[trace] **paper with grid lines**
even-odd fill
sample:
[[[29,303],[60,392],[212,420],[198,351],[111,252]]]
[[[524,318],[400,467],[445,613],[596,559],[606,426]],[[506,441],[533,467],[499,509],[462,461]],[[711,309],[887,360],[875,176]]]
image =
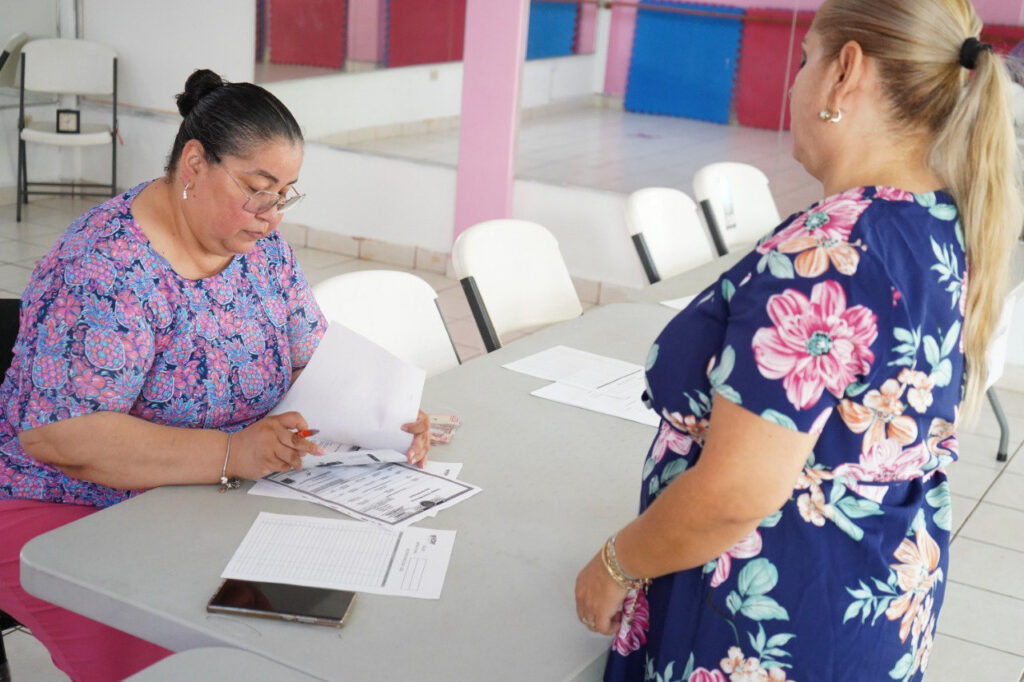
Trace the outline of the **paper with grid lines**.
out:
[[[359,522],[261,512],[224,570],[221,577],[240,580],[301,585],[341,590],[432,599],[440,598],[456,532],[414,528],[392,531]]]

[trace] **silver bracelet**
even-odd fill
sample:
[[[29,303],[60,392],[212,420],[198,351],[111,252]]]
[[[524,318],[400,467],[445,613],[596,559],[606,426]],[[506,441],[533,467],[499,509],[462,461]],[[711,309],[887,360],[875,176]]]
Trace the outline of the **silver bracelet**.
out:
[[[219,492],[223,493],[229,489],[235,489],[240,486],[241,480],[237,477],[228,478],[226,474],[231,445],[232,433],[228,433],[227,445],[220,478],[220,485]]]

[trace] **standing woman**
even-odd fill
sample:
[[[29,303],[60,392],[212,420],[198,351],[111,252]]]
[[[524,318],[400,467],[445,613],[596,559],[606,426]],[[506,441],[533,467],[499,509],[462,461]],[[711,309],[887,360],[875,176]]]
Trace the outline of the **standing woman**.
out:
[[[173,146],[165,178],[143,183],[92,209],[75,221],[37,266],[24,293],[14,358],[0,393],[0,608],[28,627],[72,680],[119,680],[167,655],[168,651],[27,595],[19,583],[19,550],[31,538],[157,485],[220,483],[223,491],[238,480],[301,467],[300,457],[318,447],[293,432],[308,426],[298,412],[267,416],[308,361],[325,329],[325,322],[292,251],[276,231],[282,212],[303,198],[295,188],[303,156],[303,138],[294,117],[270,92],[250,83],[227,83],[210,70],[193,72],[177,102],[183,119]],[[416,436],[407,455],[411,463],[423,462],[428,448],[427,418],[405,427]]]
[[[1009,251],[1023,224],[1017,154],[1007,99],[1008,79],[1001,59],[978,40],[981,24],[968,0],[825,0],[803,44],[804,60],[790,95],[795,156],[824,186],[826,198],[788,219],[669,324],[651,349],[647,372],[650,401],[664,419],[644,465],[640,516],[610,538],[577,578],[577,616],[592,630],[616,635],[606,670],[606,680],[920,680],[927,666],[947,577],[951,516],[946,467],[957,458],[957,420],[978,406],[986,377],[986,351],[1002,305]]]

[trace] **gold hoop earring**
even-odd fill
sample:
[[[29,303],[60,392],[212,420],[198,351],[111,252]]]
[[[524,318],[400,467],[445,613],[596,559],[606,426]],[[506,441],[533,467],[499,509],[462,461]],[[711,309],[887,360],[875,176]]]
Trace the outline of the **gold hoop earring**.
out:
[[[821,110],[819,114],[820,119],[825,122],[838,123],[842,120],[843,114],[842,109],[837,109],[834,114],[826,108]]]

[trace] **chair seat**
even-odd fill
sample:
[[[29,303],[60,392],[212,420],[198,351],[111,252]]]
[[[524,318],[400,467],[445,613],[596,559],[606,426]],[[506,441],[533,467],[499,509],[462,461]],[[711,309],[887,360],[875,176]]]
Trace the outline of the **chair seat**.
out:
[[[55,121],[33,121],[21,132],[21,138],[27,142],[61,146],[89,146],[107,144],[111,144],[111,129],[108,125],[85,123],[81,124],[81,133],[55,133]]]

